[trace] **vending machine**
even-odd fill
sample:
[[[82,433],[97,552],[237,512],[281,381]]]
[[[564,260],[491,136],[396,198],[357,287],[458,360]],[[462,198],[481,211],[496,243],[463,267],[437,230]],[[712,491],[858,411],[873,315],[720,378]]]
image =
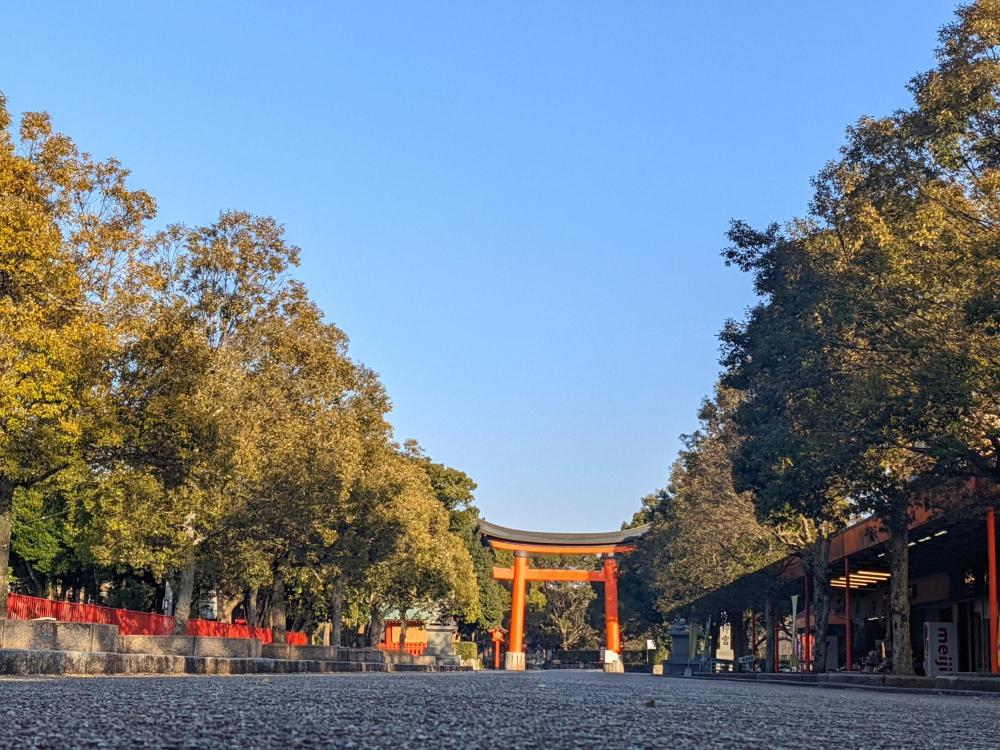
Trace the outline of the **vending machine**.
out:
[[[958,650],[957,629],[955,623],[945,622],[924,622],[924,667],[926,676],[936,676],[956,673],[958,669]]]

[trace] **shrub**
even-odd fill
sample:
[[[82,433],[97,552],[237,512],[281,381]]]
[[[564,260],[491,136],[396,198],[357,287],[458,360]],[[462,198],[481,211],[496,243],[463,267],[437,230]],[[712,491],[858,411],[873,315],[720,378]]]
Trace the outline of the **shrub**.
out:
[[[478,648],[476,643],[471,641],[460,641],[455,644],[455,653],[463,660],[474,660],[478,658]]]

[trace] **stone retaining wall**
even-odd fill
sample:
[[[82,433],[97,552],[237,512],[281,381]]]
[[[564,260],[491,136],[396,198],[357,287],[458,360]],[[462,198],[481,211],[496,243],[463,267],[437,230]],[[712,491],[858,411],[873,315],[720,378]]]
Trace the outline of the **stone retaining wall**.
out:
[[[141,654],[23,650],[0,649],[0,674],[9,675],[193,674],[210,675],[313,673],[414,671],[441,671],[442,668],[409,664],[371,664],[362,662],[300,659],[228,658]]]
[[[405,654],[389,654],[377,649],[271,644],[263,647],[259,640],[190,636],[118,636],[117,626],[49,621],[0,620],[0,674],[16,675],[73,674],[219,674],[331,672],[455,671],[455,667],[429,656],[417,657]]]
[[[262,643],[255,639],[250,639],[192,636],[148,636],[135,635],[119,637],[117,651],[122,653],[160,655],[230,658],[258,658],[262,656]]]
[[[0,619],[0,649],[17,649],[84,652],[112,652],[117,650],[118,630],[117,626],[85,623],[68,623],[51,620],[22,620]]]

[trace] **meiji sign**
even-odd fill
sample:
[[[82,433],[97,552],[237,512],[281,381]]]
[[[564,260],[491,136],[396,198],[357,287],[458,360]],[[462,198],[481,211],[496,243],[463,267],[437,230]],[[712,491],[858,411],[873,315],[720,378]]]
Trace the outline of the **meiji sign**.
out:
[[[958,671],[957,639],[957,632],[955,623],[933,622],[925,622],[924,627],[924,638],[925,652],[924,665],[927,676],[935,676],[954,673]]]

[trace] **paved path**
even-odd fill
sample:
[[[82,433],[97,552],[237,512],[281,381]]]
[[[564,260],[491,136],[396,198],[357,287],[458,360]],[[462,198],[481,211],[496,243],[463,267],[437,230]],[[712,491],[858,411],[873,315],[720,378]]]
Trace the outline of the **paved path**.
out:
[[[0,679],[0,747],[185,747],[198,748],[263,747],[454,748],[753,748],[782,749],[927,748],[957,750],[1000,747],[1000,700],[989,697],[916,695],[770,685],[655,678],[648,675],[561,671],[518,674],[350,674],[218,677],[144,677]]]

